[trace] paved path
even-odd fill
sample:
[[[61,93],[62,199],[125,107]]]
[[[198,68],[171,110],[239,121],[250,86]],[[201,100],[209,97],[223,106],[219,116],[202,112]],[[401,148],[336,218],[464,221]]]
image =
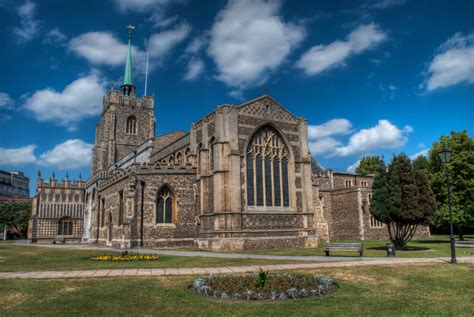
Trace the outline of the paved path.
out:
[[[404,258],[398,259],[387,259],[369,260],[309,263],[302,263],[273,265],[251,266],[232,266],[218,267],[196,268],[172,268],[150,269],[122,269],[100,270],[84,270],[62,271],[15,272],[0,272],[0,279],[57,279],[78,278],[82,279],[87,278],[122,277],[140,277],[163,276],[181,276],[205,274],[240,273],[256,272],[261,268],[266,271],[296,270],[324,268],[363,266],[382,265],[436,264],[437,263],[445,263],[449,261],[449,258],[414,258],[412,259]],[[459,263],[470,263],[474,265],[474,257],[462,257],[457,259]]]

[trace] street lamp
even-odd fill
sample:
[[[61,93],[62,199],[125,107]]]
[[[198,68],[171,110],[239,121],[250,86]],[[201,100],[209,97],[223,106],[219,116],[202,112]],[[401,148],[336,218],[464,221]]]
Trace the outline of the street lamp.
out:
[[[445,171],[448,193],[448,201],[450,221],[450,232],[451,254],[451,263],[454,264],[458,261],[456,261],[455,248],[455,242],[453,226],[452,210],[451,203],[451,194],[448,169],[448,164],[450,161],[451,156],[452,152],[450,149],[445,146],[443,146],[443,147],[438,153],[438,155],[440,159],[445,165]]]

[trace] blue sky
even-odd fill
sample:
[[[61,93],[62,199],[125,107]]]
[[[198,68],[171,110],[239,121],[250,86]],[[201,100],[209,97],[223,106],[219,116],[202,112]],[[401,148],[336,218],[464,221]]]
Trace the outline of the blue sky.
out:
[[[127,31],[125,26],[131,23],[137,26],[133,33],[134,82],[140,95],[144,92],[145,55],[149,53],[148,95],[154,88],[158,134],[180,129],[188,131],[191,124],[222,103],[237,103],[260,96],[266,87],[272,96],[294,114],[308,119],[311,152],[324,166],[339,171],[350,171],[363,155],[384,155],[387,161],[393,153],[404,152],[411,156],[424,151],[443,134],[467,129],[471,134],[474,126],[474,1],[383,0],[379,1],[197,1],[186,0],[28,1],[0,0],[1,51],[0,104],[0,169],[24,171],[30,178],[33,192],[38,168],[48,178],[54,170],[59,178],[68,172],[70,177],[90,177],[90,156],[104,92],[114,84],[117,88],[122,80],[126,51]]]

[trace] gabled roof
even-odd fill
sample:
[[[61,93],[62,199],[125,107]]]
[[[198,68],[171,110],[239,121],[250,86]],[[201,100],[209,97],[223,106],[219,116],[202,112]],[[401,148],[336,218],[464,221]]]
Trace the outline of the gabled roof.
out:
[[[239,110],[240,109],[247,107],[264,100],[267,99],[268,103],[274,105],[280,111],[287,113],[292,119],[296,120],[300,120],[304,119],[296,116],[272,97],[269,95],[265,94],[256,98],[246,101],[236,106]]]

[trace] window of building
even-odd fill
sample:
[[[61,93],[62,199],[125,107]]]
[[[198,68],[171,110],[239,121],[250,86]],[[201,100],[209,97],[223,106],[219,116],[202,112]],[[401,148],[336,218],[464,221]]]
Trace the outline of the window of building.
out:
[[[174,202],[173,195],[170,189],[165,185],[159,192],[157,196],[156,217],[156,223],[161,224],[168,223],[172,223],[174,211]]]
[[[129,134],[137,134],[137,121],[135,116],[129,116],[126,123],[126,133]]]
[[[71,218],[69,217],[64,217],[58,220],[58,233],[56,233],[60,236],[69,236],[73,235],[73,222]]]
[[[345,187],[352,187],[352,180],[345,180]]]
[[[367,181],[361,181],[361,186],[367,186]]]
[[[374,218],[373,215],[370,215],[370,227],[375,228],[382,228],[384,227],[384,223],[381,222]]]
[[[119,194],[119,215],[118,224],[121,225],[123,224],[123,209],[124,211],[123,204],[123,191],[120,191]]]
[[[288,148],[282,138],[277,131],[270,127],[263,127],[254,134],[248,145],[246,158],[247,180],[247,204],[251,207],[290,207],[288,177],[289,153]]]

